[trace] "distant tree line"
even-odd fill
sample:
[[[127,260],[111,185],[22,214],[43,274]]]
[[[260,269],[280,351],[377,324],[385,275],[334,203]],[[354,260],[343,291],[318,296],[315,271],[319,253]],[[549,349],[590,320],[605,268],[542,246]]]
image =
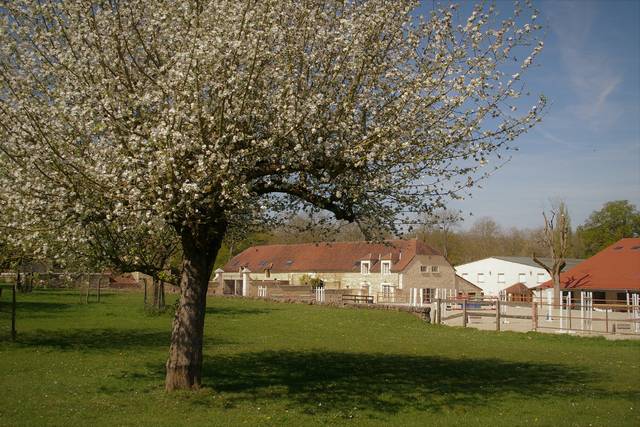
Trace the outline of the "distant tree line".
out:
[[[467,229],[462,229],[463,218],[457,211],[439,210],[422,219],[421,223],[412,230],[400,236],[387,235],[391,238],[417,238],[442,252],[452,264],[456,265],[492,256],[524,256],[531,257],[534,253],[541,257],[548,256],[549,248],[544,239],[544,227],[531,228],[503,227],[490,217],[479,218]],[[255,230],[224,242],[216,260],[216,267],[222,266],[233,256],[254,245],[304,243],[323,241],[353,241],[364,240],[364,236],[355,224],[334,222],[323,219],[295,216],[273,230]],[[593,212],[585,222],[574,229],[570,226],[567,258],[587,258],[620,239],[626,237],[636,237],[640,235],[640,214],[635,206],[626,200],[606,202],[601,209]]]
[[[490,217],[479,218],[467,229],[462,229],[463,217],[456,211],[440,210],[423,219],[422,223],[409,232],[399,236],[387,234],[386,238],[417,238],[444,253],[451,263],[456,265],[491,256],[524,256],[531,257],[534,253],[543,257],[548,255],[549,249],[543,238],[543,226],[536,228],[503,227]],[[354,241],[365,240],[365,236],[355,223],[335,222],[323,217],[317,218],[299,215],[291,218],[272,230],[250,229],[242,233],[228,235],[216,258],[216,268],[222,266],[230,259],[247,248],[255,245],[305,243],[324,241]],[[570,231],[567,258],[585,258],[591,256],[607,246],[622,238],[640,236],[640,214],[635,206],[626,200],[606,202],[601,209],[593,212],[585,222]],[[0,269],[14,272],[19,262],[28,259],[26,254],[0,236]],[[177,268],[179,255],[173,254],[168,258],[171,270]],[[147,243],[139,239],[131,246]],[[149,245],[154,248],[153,254],[157,253],[158,245]],[[143,252],[149,249],[138,249]],[[167,280],[163,275],[162,280]]]

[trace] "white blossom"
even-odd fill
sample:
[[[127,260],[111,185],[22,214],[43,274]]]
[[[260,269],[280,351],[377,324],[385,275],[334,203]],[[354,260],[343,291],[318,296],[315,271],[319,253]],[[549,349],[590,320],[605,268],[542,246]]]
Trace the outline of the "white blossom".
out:
[[[521,94],[513,82],[520,79],[544,45],[535,38],[538,26],[498,14],[494,7],[480,4],[465,19],[453,4],[417,19],[413,14],[417,2],[373,0],[362,2],[327,1],[322,8],[311,2],[284,1],[247,3],[234,1],[166,2],[134,0],[109,6],[89,1],[34,2],[29,0],[1,1],[0,6],[0,192],[2,226],[24,245],[89,238],[90,227],[117,224],[122,231],[133,226],[171,228],[180,233],[215,221],[223,231],[255,221],[266,221],[282,210],[325,209],[346,220],[394,229],[407,213],[430,210],[477,181],[476,171],[490,157],[536,122],[543,99],[521,117],[506,116],[501,109]],[[508,72],[515,56],[525,58],[519,73]],[[483,159],[474,153],[480,143]]]

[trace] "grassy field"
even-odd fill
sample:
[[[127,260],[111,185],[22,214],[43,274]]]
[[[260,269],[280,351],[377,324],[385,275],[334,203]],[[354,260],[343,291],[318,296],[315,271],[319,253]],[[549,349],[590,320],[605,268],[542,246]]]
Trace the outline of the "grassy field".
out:
[[[581,426],[640,425],[640,342],[534,334],[500,333],[428,325],[405,313],[344,309],[233,299],[210,298],[206,323],[204,388],[199,392],[167,394],[163,391],[163,366],[167,354],[171,317],[145,315],[140,294],[106,295],[101,304],[79,304],[78,294],[42,291],[19,296],[17,344],[8,342],[7,292],[2,297],[0,321],[0,425],[303,425],[345,424],[350,425],[576,425]]]

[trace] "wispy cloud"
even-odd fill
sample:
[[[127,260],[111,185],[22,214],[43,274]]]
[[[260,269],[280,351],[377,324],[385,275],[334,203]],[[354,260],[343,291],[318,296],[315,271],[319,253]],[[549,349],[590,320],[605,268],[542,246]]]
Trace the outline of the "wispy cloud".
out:
[[[548,141],[556,145],[565,147],[570,148],[574,148],[576,144],[573,144],[560,137],[556,136],[554,133],[547,131],[544,127],[544,123],[534,128],[533,132],[538,135],[543,136],[541,142]]]
[[[597,4],[583,1],[564,1],[560,2],[547,3],[547,11],[552,31],[556,34],[558,47],[568,83],[572,89],[575,96],[575,102],[568,107],[569,111],[578,119],[593,127],[611,126],[620,115],[621,107],[611,100],[611,96],[623,81],[621,73],[612,66],[612,59],[606,50],[597,48],[594,42],[594,23]]]

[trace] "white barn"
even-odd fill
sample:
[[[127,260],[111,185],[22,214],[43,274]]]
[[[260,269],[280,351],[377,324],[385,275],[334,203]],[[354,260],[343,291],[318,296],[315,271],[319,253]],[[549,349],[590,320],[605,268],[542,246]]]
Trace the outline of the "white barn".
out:
[[[531,288],[539,285],[551,279],[549,274],[529,257],[508,257],[496,256],[456,266],[455,269],[457,274],[475,285],[483,289],[484,295],[497,296],[500,291],[516,283],[522,283]],[[581,259],[567,259],[566,262],[565,270],[569,269],[581,262]],[[540,258],[544,263],[550,263],[550,259],[546,258]]]

